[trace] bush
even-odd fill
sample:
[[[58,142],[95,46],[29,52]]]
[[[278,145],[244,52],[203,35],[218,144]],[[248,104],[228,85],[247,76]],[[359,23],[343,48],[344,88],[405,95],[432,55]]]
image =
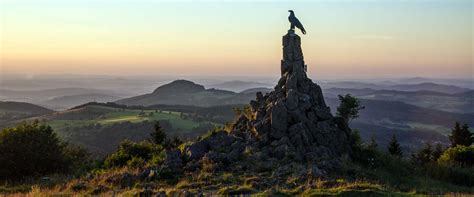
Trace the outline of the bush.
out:
[[[81,168],[88,160],[88,154],[85,150],[78,147],[73,147],[61,141],[53,131],[51,127],[44,124],[40,124],[37,120],[31,123],[24,123],[15,127],[3,129],[0,133],[0,179],[17,180],[27,177],[34,177],[57,173],[67,173]]]
[[[469,146],[465,146],[457,145],[456,147],[452,147],[446,150],[441,156],[438,161],[441,163],[449,164],[472,167],[474,164],[474,145]]]
[[[118,150],[105,159],[104,164],[106,168],[121,167],[129,164],[129,161],[135,158],[137,159],[140,158],[145,162],[146,162],[152,159],[154,155],[159,155],[163,148],[159,145],[144,141],[138,143],[125,140],[119,146]]]
[[[352,147],[353,155],[353,160],[358,163],[365,167],[373,168],[377,167],[381,165],[381,161],[380,158],[382,154],[377,148],[377,144],[375,140],[375,138],[372,138],[370,143],[368,144],[363,144],[361,139],[357,130],[355,130],[351,135],[352,140],[353,138]]]
[[[434,163],[431,165],[427,165],[422,168],[422,172],[432,178],[437,180],[449,182],[457,185],[472,186],[470,187],[474,186],[474,169],[462,167],[460,166],[445,165]]]
[[[136,156],[132,157],[133,158],[127,161],[127,166],[134,168],[143,167],[145,165],[145,161],[144,159],[140,157],[134,157]]]

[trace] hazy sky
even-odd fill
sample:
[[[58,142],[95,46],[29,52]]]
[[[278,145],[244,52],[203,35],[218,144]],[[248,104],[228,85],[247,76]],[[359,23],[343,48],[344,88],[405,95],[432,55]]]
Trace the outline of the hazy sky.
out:
[[[281,37],[289,27],[287,10],[292,8],[309,33],[302,35],[303,50],[310,74],[325,76],[365,76],[372,77],[395,76],[424,76],[473,77],[473,1],[469,0],[396,0],[294,1],[204,1],[100,0],[0,0],[1,25],[0,34],[0,72],[34,74],[48,73],[137,75],[142,74],[209,75],[256,75],[279,74],[281,54]]]

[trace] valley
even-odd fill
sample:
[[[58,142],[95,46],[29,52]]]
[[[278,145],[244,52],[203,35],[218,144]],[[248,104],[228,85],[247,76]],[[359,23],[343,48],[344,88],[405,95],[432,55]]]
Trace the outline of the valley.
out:
[[[81,97],[81,93],[90,92],[98,93],[99,90],[73,89],[64,88],[60,91],[45,91],[33,98],[43,98],[47,95],[57,95],[61,92],[71,96],[61,96],[51,100],[48,104],[60,108],[69,107],[65,110],[53,111],[40,106],[29,108],[24,112],[20,112],[23,104],[19,104],[3,102],[0,107],[4,114],[0,118],[0,127],[12,126],[24,120],[40,119],[50,125],[64,139],[72,143],[82,145],[92,150],[100,156],[113,150],[121,140],[127,139],[140,140],[148,138],[154,121],[164,122],[168,135],[191,140],[213,128],[234,121],[235,117],[234,109],[238,108],[243,109],[250,100],[254,100],[257,92],[267,93],[273,89],[262,87],[252,87],[239,92],[234,92],[229,90],[207,89],[202,85],[186,80],[176,80],[156,88],[153,92],[117,100],[115,96],[105,100],[93,101],[94,94]],[[337,95],[350,94],[359,98],[365,109],[360,111],[360,116],[351,123],[352,127],[359,130],[364,141],[375,137],[383,147],[388,145],[390,138],[393,134],[397,135],[404,150],[411,151],[418,149],[426,142],[448,144],[447,136],[456,121],[474,125],[473,102],[472,91],[453,94],[426,90],[407,91],[391,90],[380,90],[368,88],[370,84],[345,82],[331,84],[340,86],[324,89],[325,100],[334,115],[339,103]],[[234,89],[247,88],[251,85],[263,85],[259,83],[236,81],[229,81],[218,86]],[[104,146],[99,139],[113,139]],[[28,96],[27,92],[22,91],[23,96]],[[121,132],[120,137],[113,136]],[[135,128],[142,128],[138,133]],[[354,86],[361,88],[357,90]],[[435,87],[445,87],[439,85]],[[465,90],[460,88],[455,90]]]

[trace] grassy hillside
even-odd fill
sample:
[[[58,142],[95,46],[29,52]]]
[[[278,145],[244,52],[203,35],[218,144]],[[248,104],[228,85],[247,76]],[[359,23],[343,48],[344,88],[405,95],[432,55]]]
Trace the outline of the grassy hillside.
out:
[[[75,144],[83,145],[96,155],[102,155],[107,154],[114,150],[121,141],[127,139],[134,141],[140,141],[149,138],[149,134],[154,131],[153,126],[155,121],[159,121],[169,136],[177,136],[183,139],[190,139],[204,133],[215,126],[215,123],[195,120],[191,118],[189,114],[185,113],[166,110],[148,110],[128,109],[94,105],[86,105],[81,107],[72,109],[43,116],[37,117],[48,124],[64,139]]]
[[[44,117],[51,126],[57,131],[61,131],[65,128],[69,127],[82,126],[92,124],[110,125],[115,123],[126,122],[136,123],[139,122],[147,121],[168,120],[176,128],[184,131],[188,131],[199,125],[199,123],[189,119],[183,119],[180,112],[152,110],[144,110],[122,109],[100,106],[90,105],[79,109],[69,110]]]

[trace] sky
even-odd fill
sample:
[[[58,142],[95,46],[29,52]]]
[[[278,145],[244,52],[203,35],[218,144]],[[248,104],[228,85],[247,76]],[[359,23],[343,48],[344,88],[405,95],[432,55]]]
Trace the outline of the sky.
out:
[[[0,0],[0,73],[39,74],[69,74],[152,75],[279,75],[282,52],[281,38],[289,29],[288,10],[293,9],[308,33],[304,35],[297,31],[302,38],[302,46],[309,74],[319,76],[383,77],[407,77],[418,76],[429,77],[472,78],[474,61],[473,48],[473,0],[356,0],[272,1],[268,0],[252,1],[182,1],[122,0]]]

